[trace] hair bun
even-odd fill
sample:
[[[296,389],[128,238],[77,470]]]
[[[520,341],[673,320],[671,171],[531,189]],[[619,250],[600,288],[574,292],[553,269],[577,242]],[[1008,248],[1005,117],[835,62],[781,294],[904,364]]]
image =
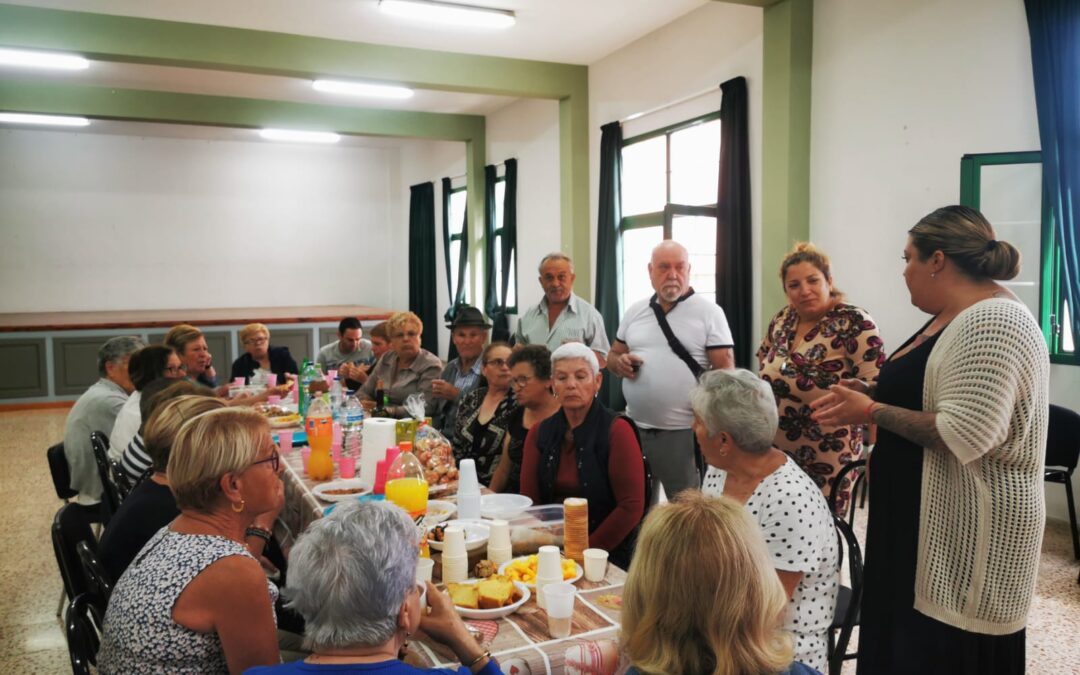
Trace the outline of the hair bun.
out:
[[[1010,242],[991,239],[987,243],[983,252],[979,257],[978,264],[979,270],[985,277],[996,280],[1011,280],[1019,274],[1021,265],[1021,254]]]

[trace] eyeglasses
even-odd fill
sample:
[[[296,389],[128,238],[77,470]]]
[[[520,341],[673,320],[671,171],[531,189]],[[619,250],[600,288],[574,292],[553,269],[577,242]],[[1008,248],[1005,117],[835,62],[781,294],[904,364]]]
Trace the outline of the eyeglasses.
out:
[[[484,365],[491,365],[500,368],[504,367],[508,365],[508,361],[505,359],[492,359],[485,362]]]
[[[523,388],[531,381],[537,378],[529,376],[520,376],[512,379],[511,382],[512,386],[516,388]]]
[[[244,344],[249,345],[255,345],[264,344],[268,342],[268,337],[262,337],[260,338],[252,338],[244,341]]]
[[[275,448],[269,457],[253,462],[251,466],[253,467],[261,463],[270,462],[272,470],[276,473],[279,469],[280,461],[280,455],[276,448]]]
[[[164,369],[164,373],[170,375],[181,375],[185,373],[187,369],[185,365],[180,365],[178,366],[169,366]]]

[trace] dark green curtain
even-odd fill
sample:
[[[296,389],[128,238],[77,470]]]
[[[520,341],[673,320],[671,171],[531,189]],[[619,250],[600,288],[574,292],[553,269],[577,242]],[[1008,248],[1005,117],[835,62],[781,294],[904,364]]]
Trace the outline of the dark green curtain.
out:
[[[499,282],[496,278],[495,269],[495,255],[494,244],[496,224],[496,209],[495,186],[497,175],[496,165],[486,165],[484,169],[484,262],[485,296],[483,309],[490,317],[498,306],[497,290]]]
[[[437,310],[435,266],[435,248],[434,185],[431,181],[410,187],[409,306],[410,310],[419,316],[425,327],[422,337],[422,347],[434,353],[438,353]]]
[[[601,137],[599,199],[597,242],[597,275],[595,299],[597,311],[602,315],[609,340],[614,342],[621,316],[619,304],[620,294],[618,266],[621,260],[620,222],[621,218],[621,156],[622,134],[621,124],[617,121],[601,126]],[[611,409],[617,411],[625,410],[625,400],[622,393],[621,379],[610,375],[604,378],[600,393],[601,401]]]
[[[717,208],[716,265],[716,301],[724,310],[734,341],[735,364],[740,367],[756,370],[750,360],[755,348],[751,343],[752,315],[752,292],[751,209],[747,99],[747,85],[744,77],[737,77],[722,83],[721,126],[721,137]]]
[[[1042,169],[1045,204],[1050,210],[1056,244],[1061,247],[1063,268],[1062,291],[1070,307],[1073,335],[1080,335],[1080,3],[1075,0],[1024,0],[1029,28],[1035,91],[1042,157]]]
[[[507,302],[511,270],[511,261],[516,250],[516,217],[517,163],[516,159],[507,159],[504,164],[504,196],[502,220],[502,233],[500,250],[493,253],[500,255],[502,275],[496,282],[501,290],[501,301],[494,304],[488,311],[493,325],[492,334],[492,341],[509,341],[510,335]],[[494,200],[494,186],[491,196]]]

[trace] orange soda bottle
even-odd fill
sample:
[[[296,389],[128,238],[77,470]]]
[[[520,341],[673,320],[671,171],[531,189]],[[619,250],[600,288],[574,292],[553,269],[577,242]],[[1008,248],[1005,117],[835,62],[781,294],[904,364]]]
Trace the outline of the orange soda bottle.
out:
[[[305,421],[305,428],[311,452],[308,463],[308,475],[312,480],[323,481],[333,479],[334,467],[331,451],[333,432],[333,420],[330,407],[321,395],[313,399],[308,408]]]

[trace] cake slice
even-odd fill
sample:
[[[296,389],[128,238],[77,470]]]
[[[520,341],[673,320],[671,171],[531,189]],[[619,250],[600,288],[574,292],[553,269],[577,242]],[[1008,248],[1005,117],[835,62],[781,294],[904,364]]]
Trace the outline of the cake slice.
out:
[[[497,575],[481,581],[477,585],[479,596],[479,608],[484,609],[498,609],[511,603],[514,590],[514,586],[509,577]]]
[[[447,586],[453,605],[468,609],[479,609],[479,592],[476,584],[466,584],[448,583]]]

